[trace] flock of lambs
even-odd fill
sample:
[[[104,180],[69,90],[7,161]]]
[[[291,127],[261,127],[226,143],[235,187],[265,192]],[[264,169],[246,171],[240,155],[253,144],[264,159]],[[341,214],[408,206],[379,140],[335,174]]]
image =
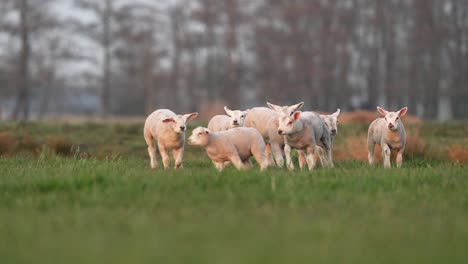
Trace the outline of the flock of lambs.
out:
[[[309,111],[299,111],[303,106],[303,102],[291,106],[279,106],[267,102],[268,107],[256,107],[245,111],[224,109],[227,115],[216,115],[209,121],[208,128],[200,127],[195,128],[188,140],[189,144],[203,147],[216,168],[221,171],[231,163],[238,169],[244,169],[253,167],[249,157],[253,156],[262,171],[269,166],[283,167],[284,163],[283,153],[286,159],[286,165],[291,170],[295,169],[291,157],[291,150],[295,148],[298,152],[299,167],[303,169],[306,163],[310,171],[316,167],[316,158],[317,155],[323,167],[333,167],[332,154],[333,140],[337,133],[338,117],[341,109],[330,115],[322,115]],[[167,109],[160,109],[152,113],[146,120],[144,128],[144,137],[147,144],[152,168],[158,167],[154,138],[162,158],[164,168],[168,168],[170,164],[168,151],[172,150],[176,168],[181,168],[183,160],[186,126],[187,122],[196,118],[198,113],[178,115]],[[385,168],[390,168],[390,155],[392,150],[397,153],[396,164],[400,168],[406,141],[406,132],[400,118],[406,114],[407,106],[396,112],[390,112],[378,107],[376,108],[383,117],[377,119],[370,124],[367,143],[369,164],[374,164],[374,154],[375,144],[381,145]]]

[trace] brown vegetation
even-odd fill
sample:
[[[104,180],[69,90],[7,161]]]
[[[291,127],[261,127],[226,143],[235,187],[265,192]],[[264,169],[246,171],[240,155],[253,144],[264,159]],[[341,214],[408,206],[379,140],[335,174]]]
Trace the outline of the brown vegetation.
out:
[[[348,112],[342,112],[339,117],[339,121],[344,124],[369,124],[381,116],[377,111],[374,112],[362,110],[356,110],[358,111]],[[413,124],[417,124],[422,123],[420,119],[413,115],[408,114],[401,118],[402,119],[404,123]]]
[[[50,149],[56,154],[67,156],[69,156],[74,153],[72,153],[73,148],[73,144],[66,139],[62,137],[57,137],[53,138],[47,139],[46,146]]]
[[[14,138],[13,138],[6,133],[0,133],[0,155],[6,154],[9,153],[13,151],[15,147],[15,142]]]
[[[456,146],[450,146],[447,151],[447,155],[450,160],[464,163],[468,163],[468,147]]]

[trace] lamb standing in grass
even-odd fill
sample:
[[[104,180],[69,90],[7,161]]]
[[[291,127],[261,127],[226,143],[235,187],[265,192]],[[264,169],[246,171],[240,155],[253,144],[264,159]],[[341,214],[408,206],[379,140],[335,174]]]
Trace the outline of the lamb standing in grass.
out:
[[[329,115],[320,115],[320,116],[326,125],[329,132],[333,142],[333,140],[336,135],[338,131],[338,127],[337,126],[339,122],[338,121],[338,117],[340,114],[340,109],[336,109],[338,110],[334,113]]]
[[[334,138],[337,134],[338,130],[337,124],[338,126],[338,117],[340,113],[340,109],[336,109],[338,110],[334,113],[329,115],[320,115],[321,118],[325,124],[330,135],[331,142],[330,145],[330,149],[332,150],[333,146]],[[323,148],[322,148],[318,146],[318,151],[322,166],[324,166],[323,157],[325,154]],[[334,166],[333,163],[331,156],[329,157],[328,157],[330,164],[328,164],[332,167]],[[298,157],[301,159],[305,159],[305,157]],[[331,155],[332,151],[330,151],[330,155]],[[298,154],[301,155],[301,153]],[[303,152],[302,155],[304,155]]]
[[[156,148],[155,150],[153,139],[156,139],[159,151],[162,157],[164,168],[169,168],[170,159],[167,151],[172,150],[175,161],[175,168],[179,168],[182,167],[184,147],[186,124],[189,120],[195,119],[198,115],[198,113],[194,113],[182,115],[177,115],[173,112],[167,109],[160,109],[149,115],[145,122],[144,131],[144,137],[148,147],[148,151],[151,162],[151,168],[156,168],[158,165],[156,157]]]
[[[250,128],[241,127],[219,132],[213,132],[206,128],[200,127],[194,129],[191,136],[189,137],[188,142],[191,145],[198,145],[204,147],[207,154],[219,171],[223,170],[227,161],[232,162],[237,169],[243,169],[253,167],[249,157],[254,156],[262,171],[268,167],[268,161],[265,155],[265,144],[263,139],[257,130]]]
[[[374,153],[376,144],[380,145],[382,149],[382,156],[384,160],[384,168],[391,168],[390,158],[392,150],[397,152],[397,157],[396,159],[397,167],[401,167],[406,141],[406,134],[404,126],[400,118],[405,115],[407,111],[407,106],[396,112],[389,112],[377,106],[377,109],[384,118],[379,118],[372,122],[368,131],[368,156],[369,164],[373,165],[375,161]]]
[[[232,110],[228,109],[225,105],[224,109],[227,115],[217,115],[212,118],[211,119],[208,124],[208,128],[210,131],[217,132],[226,130],[237,127],[242,127],[244,124],[244,120],[247,113],[246,111],[234,110]]]
[[[279,112],[281,111],[279,118],[278,134],[283,135],[285,140],[285,150],[286,162],[289,169],[293,171],[294,167],[291,157],[291,149],[293,148],[298,150],[299,154],[299,166],[302,169],[307,161],[309,170],[314,169],[316,164],[314,155],[319,144],[323,147],[324,151],[328,153],[328,157],[327,166],[331,160],[331,139],[325,124],[318,114],[311,112],[302,112],[296,111],[291,114],[283,110],[286,108],[269,104],[269,106],[275,109]],[[322,163],[325,163],[323,159],[321,157]]]
[[[273,153],[274,158],[276,162],[276,167],[281,167],[284,165],[283,152],[284,140],[283,136],[279,135],[277,131],[278,129],[278,113],[271,109],[264,107],[257,107],[250,109],[245,119],[244,126],[249,127],[255,128],[260,133],[264,140],[266,145],[265,150],[265,154],[269,161],[270,166],[275,164],[272,158],[271,153]],[[290,109],[295,109],[295,111],[302,107],[303,103],[294,106]]]

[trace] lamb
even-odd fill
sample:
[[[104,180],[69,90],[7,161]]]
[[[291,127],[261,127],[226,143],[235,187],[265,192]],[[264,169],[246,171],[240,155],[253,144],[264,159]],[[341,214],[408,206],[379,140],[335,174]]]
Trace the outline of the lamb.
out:
[[[320,116],[326,125],[329,132],[333,142],[333,140],[336,135],[338,131],[338,127],[337,126],[339,122],[338,121],[338,117],[340,114],[340,109],[336,109],[338,110],[334,113],[329,115],[320,115]]]
[[[369,127],[368,132],[368,139],[367,143],[368,147],[368,156],[369,164],[373,166],[375,159],[374,155],[375,149],[375,144],[381,145],[382,150],[382,154],[384,161],[384,168],[391,168],[390,160],[391,152],[392,150],[397,152],[396,162],[398,169],[402,164],[403,154],[405,149],[406,139],[406,132],[403,124],[400,118],[407,113],[407,107],[405,107],[396,112],[390,112],[385,110],[380,107],[377,107],[378,112],[385,118],[379,118],[373,121]]]
[[[253,128],[240,127],[218,132],[213,132],[206,128],[202,127],[199,127],[194,129],[191,136],[189,137],[188,142],[191,145],[196,145],[204,147],[208,156],[219,171],[222,171],[228,161],[232,162],[237,169],[242,169],[251,168],[252,164],[249,158],[253,155],[263,172],[268,166],[268,161],[265,155],[265,144],[263,139],[259,132]]]
[[[217,132],[226,130],[237,127],[241,127],[243,126],[245,117],[248,111],[232,110],[228,109],[225,105],[224,109],[227,115],[217,115],[212,118],[209,122],[208,125],[208,129],[214,132]]]
[[[169,167],[170,163],[170,159],[167,151],[172,150],[175,161],[175,168],[181,168],[183,160],[184,144],[185,139],[186,123],[191,120],[195,119],[198,115],[198,112],[182,115],[177,115],[169,109],[159,109],[149,115],[145,122],[144,129],[144,137],[148,147],[148,151],[152,169],[156,168],[158,165],[156,157],[156,151],[153,139],[156,139],[159,151],[162,157],[163,165],[165,169]]]
[[[274,165],[276,160],[276,166],[281,168],[284,164],[283,152],[282,150],[284,146],[284,138],[277,133],[278,127],[278,118],[279,116],[277,112],[271,109],[264,107],[256,107],[251,109],[250,109],[245,119],[244,124],[245,127],[251,127],[257,129],[265,141],[266,146],[265,149],[265,154],[269,161],[269,165]],[[299,110],[302,107],[303,103],[301,103],[291,107],[290,109],[286,107],[285,111]],[[271,153],[272,151],[275,161],[273,161]]]
[[[290,170],[294,170],[294,165],[291,159],[291,149],[293,148],[298,150],[299,154],[299,166],[302,169],[307,161],[309,170],[314,169],[316,164],[314,155],[317,149],[319,143],[328,154],[329,160],[331,163],[331,139],[325,124],[319,115],[313,112],[304,112],[296,111],[292,113],[285,111],[286,107],[281,107],[269,104],[269,106],[281,112],[279,119],[278,134],[284,136],[285,141],[285,145],[284,149],[285,153],[287,166]]]
[[[321,118],[325,124],[330,135],[331,140],[330,144],[330,148],[332,149],[335,136],[337,135],[338,129],[337,124],[338,126],[338,117],[340,114],[340,109],[336,109],[338,110],[334,113],[329,115],[320,115]],[[321,147],[317,146],[318,151],[322,166],[324,165],[324,161],[323,156],[325,154],[323,149]],[[333,163],[331,156],[331,150],[330,153],[330,157],[328,157],[329,164],[332,168],[334,166]],[[305,159],[304,157],[300,157],[300,158]]]

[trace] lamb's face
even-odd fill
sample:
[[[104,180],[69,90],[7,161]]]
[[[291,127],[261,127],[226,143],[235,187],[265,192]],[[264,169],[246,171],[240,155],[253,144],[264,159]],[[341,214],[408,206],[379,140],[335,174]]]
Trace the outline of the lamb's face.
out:
[[[278,119],[278,130],[277,130],[279,135],[289,135],[295,133],[301,129],[297,121],[300,118],[301,112],[297,111],[290,116],[286,114],[281,114]]]
[[[407,107],[405,107],[400,110],[396,112],[389,112],[379,107],[377,107],[378,110],[381,115],[384,116],[384,117],[386,121],[386,127],[391,130],[394,131],[396,131],[397,130],[399,126],[401,121],[400,118],[401,117],[405,115],[407,111]]]
[[[176,133],[180,134],[185,133],[187,127],[186,125],[188,121],[195,119],[198,115],[198,113],[190,113],[192,114],[178,115],[174,116],[176,117],[171,117],[163,119],[163,122],[170,126],[173,130]]]
[[[337,126],[339,122],[338,119],[338,117],[340,113],[340,109],[339,108],[336,112],[330,115],[321,115],[322,120],[323,120],[326,125],[329,132],[332,136],[334,136],[336,135],[338,131],[338,127]]]
[[[192,135],[188,138],[188,143],[191,145],[205,146],[208,144],[210,131],[206,128],[202,127],[198,127],[192,131]]]
[[[244,121],[247,113],[246,111],[234,110],[232,110],[228,109],[225,105],[224,109],[227,115],[231,118],[230,125],[231,128],[240,127],[241,127],[244,125]]]
[[[295,112],[301,109],[304,103],[302,102],[295,105],[289,106],[280,106],[272,104],[268,102],[267,103],[267,104],[271,109],[276,111],[279,115],[292,116],[294,113]]]

